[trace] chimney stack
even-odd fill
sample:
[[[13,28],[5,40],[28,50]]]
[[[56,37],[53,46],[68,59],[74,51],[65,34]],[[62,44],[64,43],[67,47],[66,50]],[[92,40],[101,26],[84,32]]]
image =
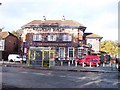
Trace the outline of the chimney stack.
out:
[[[65,20],[65,16],[63,14],[62,20],[64,21]]]
[[[46,19],[46,17],[44,15],[43,18],[44,22]]]

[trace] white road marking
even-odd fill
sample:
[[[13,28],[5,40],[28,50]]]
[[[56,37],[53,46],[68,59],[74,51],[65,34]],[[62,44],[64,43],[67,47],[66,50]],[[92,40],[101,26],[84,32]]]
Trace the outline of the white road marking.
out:
[[[27,72],[19,72],[22,73],[29,73]]]
[[[61,75],[58,77],[65,77],[67,76]]]
[[[42,73],[30,72],[21,72],[19,73],[29,74],[27,73],[31,74],[42,75],[46,75]]]

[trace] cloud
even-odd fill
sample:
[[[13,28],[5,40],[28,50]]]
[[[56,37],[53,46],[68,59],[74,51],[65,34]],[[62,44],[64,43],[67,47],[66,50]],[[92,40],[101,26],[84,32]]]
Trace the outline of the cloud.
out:
[[[104,37],[103,39],[106,40],[104,39],[118,40],[118,17],[116,13],[104,12],[106,13],[101,13],[101,15],[96,16],[93,20],[88,23],[89,25],[88,24],[88,29],[86,31],[90,32],[90,31],[100,35]]]
[[[69,19],[78,21],[82,24],[87,27],[86,31],[95,33],[104,37],[105,38],[109,39],[112,34],[114,29],[114,33],[117,34],[117,29],[118,15],[117,11],[118,5],[118,1],[120,0],[1,0],[2,4],[3,3],[0,7],[0,20],[3,22],[0,22],[0,27],[4,26],[7,30],[19,29],[21,26],[33,20],[38,19],[42,19],[42,15],[43,17],[45,15],[47,19],[61,19],[63,15],[64,15],[66,19]],[[106,32],[107,34],[109,30],[109,34],[110,35],[106,36]],[[115,34],[115,38],[117,38],[116,36]]]

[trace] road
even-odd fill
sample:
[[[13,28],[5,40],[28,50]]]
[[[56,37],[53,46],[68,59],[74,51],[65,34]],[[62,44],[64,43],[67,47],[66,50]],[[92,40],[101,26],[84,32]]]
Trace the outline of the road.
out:
[[[118,73],[105,73],[87,72],[81,72],[63,71],[59,71],[43,70],[39,70],[23,68],[7,67],[3,67],[2,70],[2,81],[3,85],[7,86],[11,86],[19,88],[118,88]]]

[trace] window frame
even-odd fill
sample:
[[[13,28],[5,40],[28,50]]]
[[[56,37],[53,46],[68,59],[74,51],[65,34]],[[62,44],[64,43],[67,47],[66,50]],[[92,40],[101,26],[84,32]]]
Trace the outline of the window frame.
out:
[[[56,41],[57,39],[57,35],[48,35],[47,40],[50,41]],[[52,37],[52,38],[51,39],[51,37]]]
[[[59,60],[65,60],[65,47],[59,47]],[[63,51],[60,50],[63,49]],[[62,56],[62,57],[61,58],[61,56]]]
[[[32,41],[42,41],[42,35],[38,34],[40,35],[37,34],[34,34],[32,39],[34,40]]]
[[[74,58],[74,49],[75,51],[74,47],[68,47],[68,58],[69,60],[73,60]],[[73,55],[73,57],[70,57],[70,51],[72,51]],[[71,49],[73,50],[70,50]]]

